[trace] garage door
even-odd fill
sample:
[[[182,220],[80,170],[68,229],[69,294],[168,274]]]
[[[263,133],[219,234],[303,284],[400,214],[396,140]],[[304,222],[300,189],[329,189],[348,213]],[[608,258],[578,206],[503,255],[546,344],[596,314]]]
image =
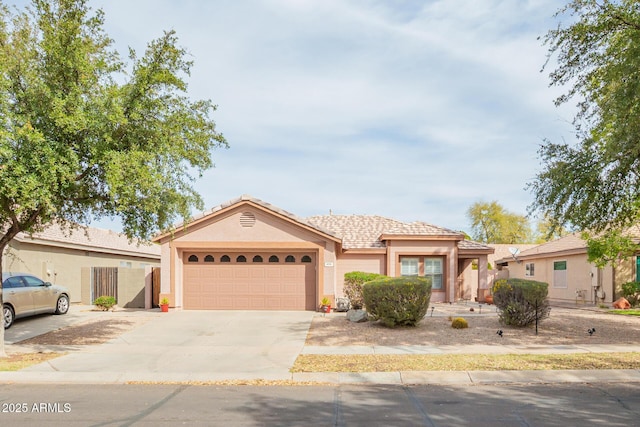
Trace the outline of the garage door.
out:
[[[222,309],[231,310],[235,309],[258,310],[316,310],[316,265],[314,253],[212,253],[194,252],[184,254],[183,309]]]

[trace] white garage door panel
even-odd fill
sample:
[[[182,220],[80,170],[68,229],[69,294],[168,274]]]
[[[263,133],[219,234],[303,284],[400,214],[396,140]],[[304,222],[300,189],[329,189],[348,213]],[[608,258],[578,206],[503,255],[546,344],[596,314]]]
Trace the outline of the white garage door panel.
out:
[[[186,262],[189,254],[185,256],[183,283],[184,289],[183,300],[185,309],[213,309],[288,310],[314,310],[316,298],[316,282],[315,263],[300,263],[302,254],[295,254],[297,263],[251,263],[253,255],[247,256],[248,263],[224,263]],[[221,259],[221,254],[214,254],[215,261]],[[270,254],[261,254],[264,260],[268,260]],[[199,261],[204,259],[204,254],[198,254]],[[280,255],[281,262],[285,259],[285,255]],[[230,258],[235,261],[236,256]]]

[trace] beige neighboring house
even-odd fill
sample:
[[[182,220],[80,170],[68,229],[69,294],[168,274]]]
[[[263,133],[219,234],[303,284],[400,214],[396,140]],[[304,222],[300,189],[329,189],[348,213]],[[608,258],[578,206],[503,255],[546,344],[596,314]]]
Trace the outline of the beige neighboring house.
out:
[[[600,269],[587,261],[587,242],[580,237],[580,233],[574,233],[553,241],[545,243],[523,251],[514,256],[508,255],[497,261],[498,267],[504,271],[504,277],[528,279],[549,283],[549,297],[551,301],[579,303],[611,303],[619,297],[621,285],[626,282],[640,280],[640,253],[624,261],[614,269],[610,266]],[[629,231],[636,243],[640,242],[640,229],[636,227]]]
[[[168,297],[172,306],[194,309],[316,310],[323,296],[332,299],[343,296],[344,274],[351,271],[365,271],[393,276],[410,275],[428,276],[433,279],[432,301],[456,301],[462,294],[472,292],[461,288],[477,289],[487,287],[487,256],[495,251],[491,247],[465,240],[461,233],[421,222],[407,223],[375,215],[326,215],[301,218],[258,199],[246,195],[216,207],[183,225],[176,226],[176,231],[159,235],[154,240],[162,247],[161,298]],[[475,283],[463,283],[464,270],[470,268],[473,260],[479,265],[479,274]]]
[[[10,271],[31,273],[51,283],[65,286],[69,289],[72,302],[90,303],[88,273],[90,267],[119,267],[129,269],[138,269],[148,267],[158,267],[160,263],[160,250],[159,245],[130,243],[126,236],[112,231],[94,228],[80,228],[69,232],[54,224],[50,226],[42,232],[31,235],[20,233],[11,241],[5,250],[2,267],[3,271]],[[143,290],[145,285],[143,281],[141,285]]]

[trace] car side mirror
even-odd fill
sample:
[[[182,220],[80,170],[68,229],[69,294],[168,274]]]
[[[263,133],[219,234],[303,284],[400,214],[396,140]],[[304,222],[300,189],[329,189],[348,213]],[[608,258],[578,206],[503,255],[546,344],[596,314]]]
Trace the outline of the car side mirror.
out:
[[[49,282],[45,282],[44,285],[44,286],[49,287],[53,285]]]

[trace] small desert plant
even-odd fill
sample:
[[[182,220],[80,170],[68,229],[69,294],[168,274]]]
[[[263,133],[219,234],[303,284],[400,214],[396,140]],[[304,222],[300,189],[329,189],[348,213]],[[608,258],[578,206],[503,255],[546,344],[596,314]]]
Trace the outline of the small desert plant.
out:
[[[375,320],[381,320],[387,327],[393,327],[397,325],[406,326],[414,326],[423,319],[428,309],[431,295],[431,279],[422,277],[400,277],[396,278],[383,278],[368,282],[363,287],[364,302],[368,313]]]
[[[325,297],[323,297],[323,299],[321,301],[321,305],[324,306],[328,306],[330,305],[330,301],[329,298]]]
[[[459,329],[469,328],[468,327],[468,323],[466,319],[459,317],[457,317],[452,320],[452,325],[451,323],[452,328]]]
[[[166,298],[164,298],[160,301],[160,305],[168,305],[169,303],[169,299],[165,297]]]
[[[364,305],[362,290],[364,283],[380,278],[386,277],[386,276],[374,273],[360,272],[356,271],[354,272],[346,273],[344,276],[344,293],[349,299],[352,308],[357,309],[362,309]]]
[[[548,293],[548,284],[531,280],[519,279],[503,279],[496,281],[492,289],[494,299],[494,303],[498,309],[500,321],[505,324],[515,326],[527,326],[537,321],[539,321],[549,316],[550,308],[547,297]]]
[[[116,305],[116,299],[112,296],[101,296],[97,298],[96,299],[93,304],[95,305],[104,311],[108,311],[109,310],[115,305]]]

